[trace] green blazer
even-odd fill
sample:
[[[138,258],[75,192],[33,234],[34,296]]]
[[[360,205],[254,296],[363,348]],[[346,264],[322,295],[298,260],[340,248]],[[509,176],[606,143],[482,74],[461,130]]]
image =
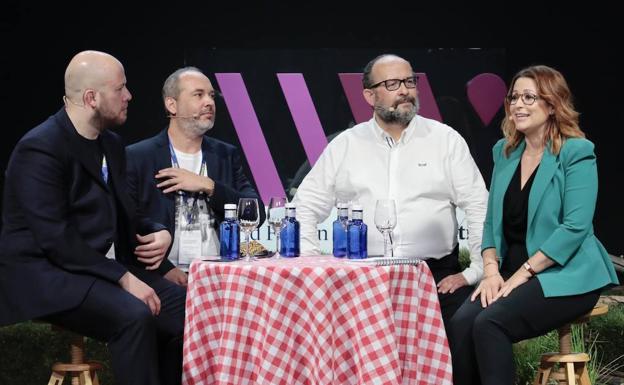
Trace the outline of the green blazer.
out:
[[[541,251],[555,262],[553,266],[537,274],[546,297],[574,295],[584,293],[613,284],[618,284],[617,276],[607,251],[595,236],[592,223],[597,196],[598,178],[593,142],[580,138],[572,138],[565,141],[558,156],[554,155],[547,145],[529,195],[526,246],[529,257]],[[507,158],[502,150],[506,139],[500,139],[493,148],[494,167],[482,240],[482,249],[495,248],[501,263],[507,252],[503,231],[503,202],[505,194],[525,148],[524,140]]]

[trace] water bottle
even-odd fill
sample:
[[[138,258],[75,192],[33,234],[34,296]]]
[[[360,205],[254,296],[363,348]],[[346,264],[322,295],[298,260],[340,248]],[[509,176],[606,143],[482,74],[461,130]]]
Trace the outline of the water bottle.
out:
[[[287,203],[285,206],[286,210],[286,215],[280,233],[281,242],[280,249],[280,256],[289,258],[300,256],[300,225],[296,218],[296,209],[295,205],[291,203]]]
[[[339,203],[337,206],[338,211],[337,218],[333,223],[333,256],[340,258],[345,257],[347,253],[347,237],[348,215],[348,204],[343,203]]]
[[[360,205],[352,205],[352,218],[347,227],[347,257],[350,259],[362,259],[367,258],[367,225],[363,221],[363,207]]]
[[[237,211],[237,204],[224,204],[225,219],[220,226],[220,255],[222,259],[234,260],[239,258],[240,233],[236,215]]]

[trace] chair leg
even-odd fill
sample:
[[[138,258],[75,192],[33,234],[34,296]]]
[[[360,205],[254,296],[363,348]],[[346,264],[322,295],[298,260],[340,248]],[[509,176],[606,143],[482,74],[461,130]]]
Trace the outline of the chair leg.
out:
[[[62,385],[64,378],[64,373],[58,372],[52,372],[48,385]]]

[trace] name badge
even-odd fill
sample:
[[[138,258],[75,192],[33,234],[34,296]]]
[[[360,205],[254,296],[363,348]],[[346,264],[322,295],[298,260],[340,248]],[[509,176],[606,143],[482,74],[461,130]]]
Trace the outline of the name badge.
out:
[[[193,260],[201,258],[202,253],[202,237],[201,230],[197,229],[198,230],[183,230],[180,232],[178,258],[179,256],[179,264],[190,264]]]

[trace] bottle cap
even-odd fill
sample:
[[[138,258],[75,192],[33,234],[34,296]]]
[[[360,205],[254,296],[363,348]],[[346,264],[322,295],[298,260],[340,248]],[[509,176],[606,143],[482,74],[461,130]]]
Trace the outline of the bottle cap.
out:
[[[352,211],[363,211],[363,206],[358,204],[354,204],[353,206],[352,204]]]
[[[348,203],[338,203],[336,207],[339,209],[348,209],[349,205]]]
[[[296,207],[297,206],[293,203],[289,202],[290,203],[286,203],[285,206],[286,209],[295,209]]]
[[[235,210],[237,209],[237,205],[235,204],[225,204],[224,207],[225,210]]]

